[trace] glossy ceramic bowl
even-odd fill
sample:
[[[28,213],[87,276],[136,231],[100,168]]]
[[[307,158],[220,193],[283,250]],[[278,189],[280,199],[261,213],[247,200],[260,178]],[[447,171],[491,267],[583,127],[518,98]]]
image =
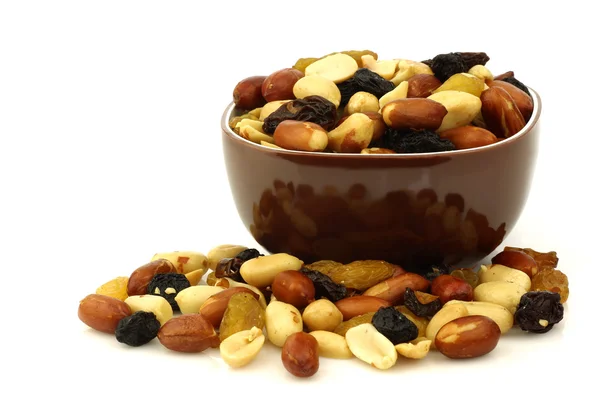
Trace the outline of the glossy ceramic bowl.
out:
[[[385,260],[408,268],[442,262],[457,266],[472,266],[494,251],[515,226],[527,201],[536,165],[539,137],[538,122],[541,110],[541,100],[537,93],[530,89],[534,102],[533,115],[523,130],[510,138],[485,147],[441,153],[380,155],[313,153],[275,149],[255,144],[238,136],[228,126],[229,119],[239,113],[231,103],[222,116],[222,135],[224,158],[232,195],[242,222],[261,246],[270,253],[286,252],[295,255],[306,263],[327,259],[345,262],[361,259]]]

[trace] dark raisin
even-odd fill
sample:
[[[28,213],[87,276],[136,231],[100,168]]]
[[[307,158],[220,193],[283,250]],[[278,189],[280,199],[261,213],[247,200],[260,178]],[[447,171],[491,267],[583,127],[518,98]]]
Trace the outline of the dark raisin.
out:
[[[138,311],[120,320],[117,326],[115,333],[117,341],[134,347],[139,347],[149,342],[156,337],[161,325],[153,312]]]
[[[215,270],[215,278],[229,278],[233,280],[238,282],[245,283],[245,282],[240,273],[241,267],[244,262],[241,258],[235,257],[231,258],[225,258],[220,260],[217,264]]]
[[[432,317],[442,308],[442,304],[439,298],[434,299],[434,300],[427,303],[421,303],[417,297],[414,291],[410,288],[406,288],[404,298],[404,305],[412,312],[416,315],[420,317]],[[428,295],[433,298],[437,296]]]
[[[379,98],[394,89],[395,85],[391,82],[381,77],[380,75],[365,68],[360,68],[355,73],[353,77],[341,83],[337,84],[341,94],[341,99],[340,106],[346,105],[351,97],[357,92],[362,91],[370,93]]]
[[[257,249],[251,248],[242,251],[235,256],[235,258],[241,259],[243,262],[256,258],[260,256],[264,256],[264,255],[260,253]]]
[[[443,83],[450,77],[455,74],[467,72],[469,68],[463,57],[458,53],[449,53],[445,54],[440,54],[434,57],[429,65],[437,78]]]
[[[265,119],[263,125],[263,129],[265,133],[273,134],[279,123],[285,120],[292,120],[316,123],[328,131],[335,127],[337,116],[337,110],[335,104],[323,97],[314,95],[290,101],[282,105]]]
[[[521,297],[519,305],[515,313],[515,322],[519,325],[522,330],[534,333],[545,333],[551,330],[555,324],[559,323],[563,319],[564,307],[560,300],[560,294],[548,291],[536,291],[526,293]]]
[[[531,98],[531,94],[526,86],[521,82],[515,78],[513,77],[507,77],[500,80],[509,83],[527,93]]]
[[[393,306],[388,307],[383,307],[376,311],[371,321],[372,325],[395,345],[412,341],[418,337],[418,329],[416,325]]]
[[[169,303],[174,311],[179,311],[179,307],[175,299],[176,295],[182,290],[191,286],[190,283],[184,274],[172,273],[166,273],[164,274],[156,274],[152,279],[148,285],[147,293],[153,295],[157,295],[166,299]]]
[[[383,136],[371,147],[380,147],[389,149],[399,153],[428,153],[450,151],[457,149],[450,140],[441,138],[437,133],[427,130],[417,130],[401,131],[387,128]]]
[[[318,271],[302,267],[301,272],[309,278],[313,283],[315,287],[315,299],[317,300],[322,298],[326,298],[335,303],[335,302],[347,297],[348,293],[347,288],[341,284],[337,284],[326,275]]]
[[[430,281],[432,281],[436,278],[441,275],[446,275],[450,273],[450,266],[442,263],[437,263],[433,264],[421,265],[416,265],[412,268],[410,270],[415,273],[419,274],[424,277]]]
[[[467,72],[471,68],[476,65],[485,65],[491,58],[484,52],[460,52],[458,53],[462,58],[467,66]]]

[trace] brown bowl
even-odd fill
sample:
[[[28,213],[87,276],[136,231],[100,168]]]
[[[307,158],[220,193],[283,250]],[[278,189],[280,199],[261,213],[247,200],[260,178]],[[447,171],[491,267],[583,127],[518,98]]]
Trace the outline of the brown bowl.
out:
[[[513,137],[485,147],[441,153],[419,154],[348,154],[312,153],[271,148],[255,144],[235,134],[226,123],[239,113],[231,103],[223,113],[222,124],[224,157],[232,194],[241,220],[259,244],[270,253],[286,252],[295,255],[306,263],[327,259],[345,263],[361,259],[384,260],[410,268],[442,262],[456,266],[473,266],[494,251],[515,226],[527,201],[536,164],[539,136],[537,124],[542,109],[539,94],[530,89],[534,102],[534,113],[524,129]]]

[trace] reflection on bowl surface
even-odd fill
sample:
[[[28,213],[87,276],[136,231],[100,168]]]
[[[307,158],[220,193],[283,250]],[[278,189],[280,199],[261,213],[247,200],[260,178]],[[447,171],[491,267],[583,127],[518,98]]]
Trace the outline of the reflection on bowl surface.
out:
[[[229,129],[227,121],[234,110],[231,104],[224,114],[222,123],[224,156],[232,195],[242,222],[261,246],[271,253],[286,252],[295,255],[306,263],[327,259],[346,263],[360,259],[380,259],[408,268],[443,262],[458,266],[471,266],[494,251],[516,224],[526,203],[534,173],[539,139],[538,121],[541,109],[539,96],[532,90],[535,105],[534,114],[524,130],[511,138],[487,147],[445,153],[384,155],[308,153],[267,148],[242,139]]]

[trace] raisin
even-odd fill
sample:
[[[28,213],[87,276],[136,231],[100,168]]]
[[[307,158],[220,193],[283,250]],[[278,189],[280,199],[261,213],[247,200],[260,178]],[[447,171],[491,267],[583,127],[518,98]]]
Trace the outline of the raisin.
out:
[[[418,336],[426,336],[426,330],[429,323],[429,319],[424,317],[420,317],[416,315],[411,311],[404,305],[395,306],[396,310],[400,311],[403,315],[416,325],[418,329]]]
[[[238,282],[245,283],[241,275],[240,271],[243,261],[236,257],[231,258],[225,258],[220,260],[217,264],[215,271],[215,278],[230,278]]]
[[[117,326],[115,333],[117,341],[124,344],[135,347],[138,347],[148,343],[156,337],[161,326],[154,313],[143,311],[138,311],[120,320]]]
[[[521,82],[515,78],[513,77],[507,77],[500,80],[509,83],[525,92],[526,93],[531,97],[531,94],[526,86]]]
[[[373,315],[376,313],[374,312],[369,312],[358,316],[356,316],[350,319],[341,323],[335,328],[334,333],[344,336],[348,330],[352,328],[360,325],[366,323],[371,323]]]
[[[293,67],[293,68],[298,70],[304,73],[306,68],[314,62],[319,60],[319,58],[301,58],[296,61],[296,62]]]
[[[97,288],[96,293],[97,294],[105,295],[111,297],[121,300],[125,300],[128,296],[127,289],[129,278],[127,277],[118,277],[104,284]]]
[[[341,98],[340,107],[346,105],[351,97],[356,93],[362,91],[370,93],[379,98],[396,88],[395,85],[391,82],[381,77],[380,75],[365,68],[359,68],[355,73],[353,77],[341,83],[337,84],[337,86],[341,94]]]
[[[556,269],[545,269],[533,276],[531,288],[532,291],[550,291],[559,294],[561,303],[565,303],[567,301],[569,294],[569,284],[567,276],[562,272]]]
[[[432,317],[442,308],[442,304],[440,300],[437,296],[429,295],[431,297],[423,296],[420,300],[417,296],[417,294],[422,292],[415,292],[410,288],[406,288],[404,298],[404,305],[412,312],[417,316],[422,317]],[[427,302],[423,300],[430,300]]]
[[[283,104],[266,118],[263,123],[263,129],[265,133],[273,134],[279,123],[285,120],[292,120],[316,123],[324,129],[328,131],[335,127],[337,116],[337,110],[335,104],[320,96],[315,95],[305,97],[301,99],[296,99]]]
[[[427,130],[417,130],[401,131],[387,128],[384,134],[374,146],[384,148],[390,149],[398,153],[430,153],[437,152],[452,151],[456,149],[453,143],[447,139],[443,139],[435,132]]]
[[[467,66],[467,70],[471,69],[474,65],[485,65],[491,58],[484,52],[459,52],[458,54],[460,55]]]
[[[318,271],[326,275],[327,275],[336,269],[345,266],[342,263],[330,260],[321,260],[315,262],[311,264],[306,265],[306,268]]]
[[[469,69],[468,65],[464,58],[458,53],[448,53],[446,54],[439,54],[432,59],[429,65],[437,78],[443,83],[450,77],[455,74],[467,72]]]
[[[321,273],[321,272],[303,267],[300,271],[312,280],[315,287],[315,300],[326,298],[335,303],[336,302],[346,297],[348,293],[347,288],[343,285],[337,284],[326,275]]]
[[[563,319],[564,307],[561,303],[559,294],[547,291],[540,291],[538,292],[530,292],[526,293],[521,297],[520,302],[515,313],[515,322],[519,325],[522,330],[534,333],[545,333],[551,330],[555,324],[559,323]]]
[[[320,269],[318,270],[331,278],[336,284],[342,284],[347,288],[363,291],[391,277],[395,270],[395,266],[384,261],[372,260],[360,260],[345,265],[341,264],[335,267],[330,267],[326,272]]]
[[[265,312],[256,298],[252,295],[248,293],[237,293],[232,296],[227,304],[219,329],[219,337],[221,342],[230,336],[238,332],[251,329],[254,326],[261,329],[265,326]]]
[[[445,264],[433,264],[423,267],[418,267],[414,272],[419,274],[426,278],[427,280],[432,281],[436,278],[441,275],[445,275],[449,274],[450,267]]]
[[[479,278],[477,274],[472,270],[468,268],[462,268],[454,270],[450,273],[451,276],[465,280],[470,285],[474,288],[479,284]]]
[[[260,256],[264,256],[264,254],[261,254],[257,249],[251,248],[250,249],[246,249],[237,254],[235,257],[245,262],[251,259],[257,258]]]
[[[553,269],[557,267],[559,260],[555,251],[544,253],[539,252],[534,250],[530,248],[522,248],[506,246],[504,249],[506,251],[520,251],[524,252],[533,258],[536,262],[538,266],[538,271],[541,271],[545,269]]]
[[[218,279],[214,271],[213,271],[209,273],[206,278],[206,284],[209,286],[215,286],[215,283],[216,285]]]
[[[405,343],[415,339],[418,337],[418,330],[417,326],[398,310],[392,306],[388,307],[382,307],[374,314],[371,322],[375,328],[395,345],[401,343]]]
[[[179,311],[179,307],[175,299],[176,295],[182,290],[191,286],[189,281],[184,274],[172,273],[166,273],[164,274],[156,274],[152,279],[148,285],[147,293],[153,295],[157,295],[166,299],[169,303],[174,311]]]

